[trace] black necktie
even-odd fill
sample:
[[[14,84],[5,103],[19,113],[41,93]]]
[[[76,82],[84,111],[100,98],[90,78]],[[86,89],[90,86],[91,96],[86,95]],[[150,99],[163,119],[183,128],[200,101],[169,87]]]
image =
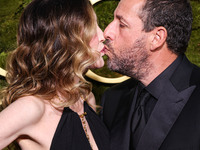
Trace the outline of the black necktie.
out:
[[[141,90],[143,91],[138,91],[138,96],[136,104],[135,110],[133,114],[132,121],[132,131],[131,140],[132,138],[131,142],[132,148],[130,148],[135,150],[140,138],[146,124],[147,119],[145,117],[145,112],[144,108],[146,101],[150,98],[150,94],[144,89]]]

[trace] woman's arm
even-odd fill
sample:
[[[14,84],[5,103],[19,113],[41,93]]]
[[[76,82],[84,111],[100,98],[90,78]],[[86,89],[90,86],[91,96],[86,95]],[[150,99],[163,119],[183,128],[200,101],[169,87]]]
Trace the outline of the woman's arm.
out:
[[[39,121],[43,114],[44,110],[44,105],[42,101],[38,99],[31,96],[26,96],[28,97],[21,98],[17,100],[11,104],[5,109],[1,112],[0,113],[0,149],[2,149],[18,138],[20,135],[24,135],[29,133],[30,127],[32,126]]]

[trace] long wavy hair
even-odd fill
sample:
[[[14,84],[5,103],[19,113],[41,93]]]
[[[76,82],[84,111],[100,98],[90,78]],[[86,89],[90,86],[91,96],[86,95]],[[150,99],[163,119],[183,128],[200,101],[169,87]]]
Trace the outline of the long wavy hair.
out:
[[[5,89],[3,103],[5,107],[21,97],[33,95],[49,101],[59,107],[68,106],[74,103],[83,95],[87,97],[91,90],[91,84],[85,80],[83,75],[89,66],[93,64],[98,54],[92,50],[89,44],[92,38],[96,33],[96,20],[94,11],[91,4],[88,0],[33,0],[25,9],[21,16],[18,28],[17,40],[18,46],[12,53],[7,64],[7,77],[8,87]],[[54,102],[53,99],[59,94],[66,99],[59,102]],[[75,83],[74,78],[79,77],[79,82]]]

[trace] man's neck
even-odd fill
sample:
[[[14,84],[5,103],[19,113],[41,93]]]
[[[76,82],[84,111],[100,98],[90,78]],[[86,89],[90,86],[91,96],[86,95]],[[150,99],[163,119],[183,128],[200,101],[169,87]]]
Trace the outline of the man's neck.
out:
[[[150,56],[149,60],[152,65],[151,69],[149,69],[150,71],[146,77],[140,80],[146,87],[148,85],[158,76],[168,67],[173,63],[178,56],[170,51],[168,49],[168,51],[160,53],[157,53],[159,54],[152,56],[154,55]]]

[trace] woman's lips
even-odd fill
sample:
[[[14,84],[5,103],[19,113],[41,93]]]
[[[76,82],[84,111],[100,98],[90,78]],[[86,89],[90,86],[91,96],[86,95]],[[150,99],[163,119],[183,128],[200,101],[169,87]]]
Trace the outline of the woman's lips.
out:
[[[106,50],[105,45],[101,51],[99,52],[104,55]]]
[[[107,48],[106,44],[100,52],[104,53],[105,54],[108,50],[108,46]]]

